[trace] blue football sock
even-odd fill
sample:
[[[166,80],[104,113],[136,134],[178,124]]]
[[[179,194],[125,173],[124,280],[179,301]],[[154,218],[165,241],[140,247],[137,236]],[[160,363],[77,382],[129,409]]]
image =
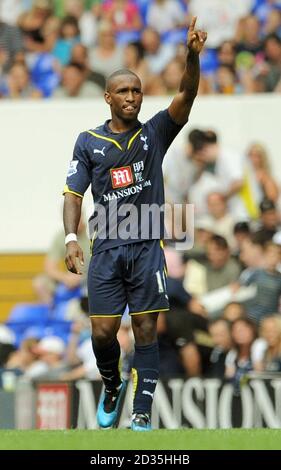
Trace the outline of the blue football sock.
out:
[[[111,391],[115,389],[120,386],[121,382],[120,370],[119,366],[120,360],[120,354],[121,354],[119,342],[116,338],[113,341],[108,347],[98,348],[95,343],[95,342],[92,336],[92,341],[93,351],[95,355],[96,359],[96,363],[107,391]]]
[[[139,346],[135,345],[135,352],[132,371],[133,373],[134,396],[133,407],[133,413],[151,413],[151,408],[153,399],[153,395],[156,387],[159,375],[159,358],[158,343],[156,342],[152,344],[144,346]]]

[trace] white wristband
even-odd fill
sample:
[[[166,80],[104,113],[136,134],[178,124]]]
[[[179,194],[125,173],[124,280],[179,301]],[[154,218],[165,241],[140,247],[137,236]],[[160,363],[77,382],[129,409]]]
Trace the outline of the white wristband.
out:
[[[74,233],[68,233],[70,234],[66,235],[65,240],[65,244],[66,246],[69,242],[73,241],[77,242],[77,235]]]

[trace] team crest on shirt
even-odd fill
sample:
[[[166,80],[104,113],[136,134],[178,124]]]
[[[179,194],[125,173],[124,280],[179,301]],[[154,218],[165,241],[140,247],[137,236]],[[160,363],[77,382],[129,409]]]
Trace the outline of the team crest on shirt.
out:
[[[130,166],[125,166],[127,167],[123,167],[110,169],[112,184],[113,189],[117,188],[126,187],[134,182],[133,177],[132,171]]]
[[[147,142],[148,136],[144,136],[143,134],[140,134],[140,139],[143,143],[144,142],[143,148],[146,152],[148,150],[148,146]]]
[[[77,166],[79,162],[78,160],[73,160],[75,161],[71,161],[69,167],[67,176],[69,177],[77,173]]]

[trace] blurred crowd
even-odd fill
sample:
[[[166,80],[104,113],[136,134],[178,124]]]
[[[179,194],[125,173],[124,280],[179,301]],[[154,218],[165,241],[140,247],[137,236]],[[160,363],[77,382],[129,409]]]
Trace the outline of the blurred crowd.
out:
[[[187,25],[194,14],[198,17],[198,28],[208,31],[208,41],[204,52],[201,57],[201,77],[199,93],[236,94],[246,93],[281,92],[281,0],[62,0],[0,0],[0,98],[54,98],[71,97],[88,98],[102,96],[106,77],[115,70],[125,67],[137,73],[142,80],[144,93],[148,95],[173,95],[177,89],[185,66]]]

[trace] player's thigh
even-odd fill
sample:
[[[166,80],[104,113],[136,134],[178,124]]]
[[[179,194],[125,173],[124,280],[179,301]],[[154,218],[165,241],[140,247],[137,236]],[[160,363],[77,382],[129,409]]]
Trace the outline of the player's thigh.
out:
[[[145,242],[135,243],[133,249],[134,262],[130,276],[126,276],[126,289],[130,315],[140,315],[146,313],[155,313],[161,311],[165,311],[169,310],[169,305],[166,284],[166,269],[164,253],[159,240],[152,240]]]
[[[89,267],[88,276],[89,317],[101,317],[105,316],[114,318],[117,317],[121,317],[126,307],[126,294],[122,278],[122,275],[119,261],[118,248],[115,249],[107,250],[92,256]]]

